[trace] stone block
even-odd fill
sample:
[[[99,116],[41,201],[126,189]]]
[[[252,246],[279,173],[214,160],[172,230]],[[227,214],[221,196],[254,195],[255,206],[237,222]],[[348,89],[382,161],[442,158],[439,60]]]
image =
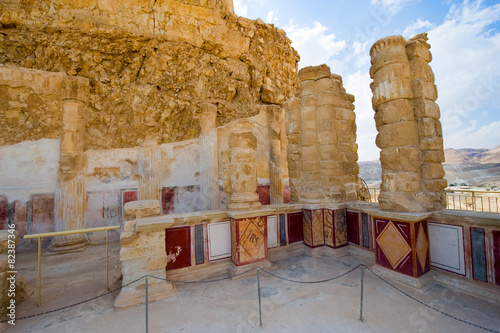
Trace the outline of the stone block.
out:
[[[447,180],[445,179],[424,179],[421,181],[425,190],[430,191],[443,191],[447,186]]]
[[[316,107],[314,106],[306,106],[308,107],[303,107],[301,111],[301,122],[308,121],[316,121]]]
[[[409,102],[407,99],[396,99],[398,100],[389,101],[380,105],[377,110],[375,114],[375,120],[378,127],[388,124],[403,121],[412,121],[415,119],[413,111]]]
[[[63,82],[62,92],[62,96],[63,100],[66,99],[71,99],[81,101],[87,103],[89,100],[90,89],[89,80],[86,78],[74,76],[74,77],[69,76],[65,76]]]
[[[373,96],[372,101],[373,106],[376,110],[377,107],[383,103],[394,100],[402,98],[409,99],[413,97],[413,92],[412,83],[409,79],[393,77],[386,80],[378,82],[375,81],[372,87]]]
[[[380,40],[373,44],[370,51],[371,60],[372,66],[370,70],[370,74],[373,79],[377,71],[383,67],[393,63],[406,63],[408,60],[406,52],[406,40],[401,36],[390,36]]]
[[[229,153],[230,164],[231,163],[254,163],[255,161],[255,150],[251,149],[231,149]]]
[[[318,106],[327,105],[331,105],[338,106],[340,103],[340,98],[337,96],[332,92],[322,92],[317,95],[316,105]]]
[[[422,79],[430,83],[434,83],[435,79],[434,73],[433,72],[431,68],[425,60],[421,58],[415,58],[409,61],[410,67],[411,77],[414,79]]]
[[[338,107],[339,108],[335,108],[336,115],[336,119],[341,120],[352,122],[355,122],[356,118],[356,115],[352,110]]]
[[[432,61],[432,56],[429,50],[428,46],[425,45],[418,41],[408,41],[406,45],[406,52],[408,56],[409,59],[412,60],[416,58],[420,58],[424,60],[424,61],[428,63]]]
[[[334,123],[335,121],[333,119],[329,121],[328,120],[318,121],[317,126],[317,130],[318,132],[329,131],[333,131],[334,129]]]
[[[316,91],[319,92],[325,91],[328,90],[333,90],[334,86],[334,84],[331,78],[325,78],[327,77],[319,79],[315,82]]]
[[[410,79],[411,75],[409,63],[405,62],[395,62],[397,63],[392,63],[385,66],[380,69],[374,74],[373,78],[374,82],[380,82],[390,79],[388,78],[398,77],[403,78]]]
[[[399,147],[413,145],[418,145],[418,136],[417,123],[410,121],[404,121],[385,125],[380,127],[379,133],[376,140],[377,146],[382,149],[393,147]]]
[[[239,180],[236,182],[232,182],[233,197],[235,193],[254,193],[257,189],[257,180],[258,179],[254,178],[253,179],[249,179]]]
[[[319,147],[317,146],[305,146],[307,147],[302,147],[301,152],[301,156],[303,161],[315,161],[319,160],[320,155],[319,152]]]
[[[433,118],[429,118],[428,117],[424,118],[420,118],[417,120],[419,132],[420,137],[432,137],[437,136],[436,129],[436,128],[438,121]]]
[[[318,141],[316,132],[303,132],[301,135],[301,145],[304,146],[313,146],[317,145]]]
[[[124,219],[125,221],[138,219],[151,216],[159,216],[161,211],[160,208],[160,200],[141,200],[139,201],[135,201],[127,202],[124,206],[123,211]]]
[[[302,97],[301,101],[301,105],[302,107],[315,106],[316,104],[316,95],[310,95]]]
[[[332,105],[322,105],[317,108],[316,114],[316,118],[318,122],[326,120],[331,120],[335,119],[336,113],[336,108]]]
[[[415,147],[400,147],[396,148],[389,148],[383,149],[380,153],[380,160],[382,168],[387,171],[396,172],[418,172],[420,163],[420,150]]]
[[[334,160],[337,158],[338,154],[338,150],[336,146],[337,145],[322,145],[318,147],[319,153],[319,158],[322,160]]]
[[[316,121],[312,121],[308,120],[310,121],[305,121],[301,122],[301,131],[308,132],[313,132],[317,131],[317,123]]]
[[[430,138],[420,138],[419,144],[419,148],[422,150],[443,150],[443,138],[441,137],[434,137]]]
[[[310,66],[302,68],[299,72],[299,77],[301,81],[312,80],[318,80],[324,78],[329,78],[331,74],[331,70],[330,69],[327,65],[323,64],[322,65],[316,66]]]
[[[409,172],[389,173],[384,173],[383,171],[382,175],[381,190],[385,191],[394,192],[416,192],[420,190],[420,178],[418,173]]]
[[[324,131],[318,133],[318,143],[321,145],[331,145],[336,143],[337,141],[337,136],[335,132],[333,131]]]
[[[320,170],[320,166],[318,162],[319,161],[303,161],[302,164],[302,168],[303,172],[317,171]]]
[[[425,151],[421,151],[421,162],[427,162],[440,163],[445,162],[445,155],[443,150],[429,150]]]
[[[423,99],[414,99],[410,102],[415,112],[415,116],[418,117],[428,117],[436,119],[440,119],[440,110],[438,104],[431,100]]]
[[[414,98],[422,98],[434,101],[438,98],[437,89],[437,87],[431,82],[429,82],[423,79],[413,79],[411,82]]]
[[[316,95],[316,88],[315,81],[313,80],[310,80],[306,81],[302,81],[301,84],[301,97],[309,96],[313,96]]]
[[[420,166],[420,173],[422,178],[425,179],[440,179],[444,177],[445,176],[445,172],[443,167],[441,163],[422,163]]]
[[[343,174],[352,175],[358,175],[359,173],[359,167],[357,163],[355,162],[341,162],[340,164]]]

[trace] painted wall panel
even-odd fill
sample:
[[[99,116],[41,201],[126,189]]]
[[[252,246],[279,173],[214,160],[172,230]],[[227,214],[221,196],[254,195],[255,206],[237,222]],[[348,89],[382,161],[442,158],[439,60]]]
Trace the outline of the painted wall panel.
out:
[[[287,218],[288,234],[289,244],[290,244],[303,241],[304,237],[303,232],[303,223],[302,212],[295,212],[297,213],[293,213],[287,214]]]
[[[347,211],[347,230],[348,238],[349,242],[353,243],[357,245],[360,245],[359,232],[359,226],[358,213],[356,212]]]
[[[494,270],[494,275],[495,279],[494,280],[495,284],[500,286],[500,231],[494,231],[492,232],[493,236],[493,250]]]
[[[31,231],[32,234],[37,233],[41,233],[50,232],[54,231],[54,215],[55,197],[53,193],[46,194],[37,194],[32,196],[33,211],[33,215]]]
[[[176,228],[166,229],[165,240],[165,244],[167,256],[167,270],[177,269],[185,267],[191,266],[191,248],[190,227],[180,227]]]
[[[267,236],[268,240],[267,244],[268,248],[273,248],[278,246],[278,224],[277,217],[275,216],[268,216],[267,219]]]
[[[286,235],[285,218],[285,214],[280,214],[279,217],[280,229],[279,227],[280,233],[280,244],[281,246],[285,246],[286,244]]]
[[[485,238],[484,229],[480,228],[470,228],[471,238],[472,261],[473,271],[473,278],[480,281],[487,282],[487,269],[485,247]]]
[[[5,195],[0,195],[0,230],[4,230],[7,229],[9,214],[9,208],[8,199]]]
[[[230,222],[228,221],[226,222],[222,222],[210,224],[207,225],[208,240],[209,250],[209,260],[214,260],[218,259],[227,258],[231,256],[231,231]]]
[[[199,264],[203,264],[204,262],[204,242],[203,225],[196,225],[195,228],[195,260],[197,265]]]
[[[269,205],[270,203],[270,186],[268,185],[259,185],[257,189],[257,193],[259,196],[259,202],[263,205]]]
[[[430,222],[429,223],[429,234],[430,242],[431,264],[432,266],[463,275],[465,275],[465,256],[463,234],[463,228],[460,226]]]
[[[369,248],[370,244],[369,241],[370,237],[369,235],[368,220],[368,216],[366,213],[362,213],[362,227],[363,245],[364,247]]]

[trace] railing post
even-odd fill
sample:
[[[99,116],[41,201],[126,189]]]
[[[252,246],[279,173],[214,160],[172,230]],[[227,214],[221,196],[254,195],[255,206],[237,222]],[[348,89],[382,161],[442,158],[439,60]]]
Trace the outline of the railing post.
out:
[[[41,307],[41,239],[42,238],[38,237],[38,289],[38,306]]]
[[[258,295],[259,309],[259,313],[260,327],[262,327],[262,319],[261,306],[261,302],[260,285],[260,279],[259,275],[260,267],[257,267],[257,275],[258,291]]]
[[[364,267],[362,264],[361,269],[361,288],[360,305],[360,316],[359,320],[362,322],[364,321],[363,318],[363,304],[364,280]]]
[[[146,275],[145,278],[145,313],[146,329],[146,333],[148,333],[148,275]]]
[[[476,199],[475,192],[472,192],[472,197],[473,203],[472,207],[473,211],[477,211],[476,203]]]
[[[106,288],[109,292],[109,270],[108,265],[109,267],[108,258],[108,230],[106,230]]]

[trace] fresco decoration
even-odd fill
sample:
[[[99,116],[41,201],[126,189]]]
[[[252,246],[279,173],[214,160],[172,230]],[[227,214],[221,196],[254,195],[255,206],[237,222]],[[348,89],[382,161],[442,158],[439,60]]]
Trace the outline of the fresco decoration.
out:
[[[348,241],[353,244],[360,245],[359,228],[360,230],[359,223],[359,213],[350,211],[347,211],[347,229]]]
[[[166,269],[169,270],[177,269],[191,266],[191,247],[190,226],[186,227],[172,228],[165,230],[165,248],[167,256],[167,264]]]
[[[483,228],[479,228],[471,227],[470,230],[471,244],[472,258],[473,278],[478,281],[487,282],[487,264],[486,260],[485,239],[485,232]]]
[[[267,259],[268,252],[267,245],[267,217],[263,216],[257,217],[239,219],[231,219],[231,232],[234,237],[232,239],[232,255],[233,263],[238,266],[249,264]]]
[[[304,240],[303,227],[303,222],[302,211],[298,212],[292,213],[287,214],[288,239],[288,243],[290,244],[298,242],[302,242]]]

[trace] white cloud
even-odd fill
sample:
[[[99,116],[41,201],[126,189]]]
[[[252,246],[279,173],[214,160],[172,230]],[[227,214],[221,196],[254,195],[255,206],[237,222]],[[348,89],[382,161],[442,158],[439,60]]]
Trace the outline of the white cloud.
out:
[[[275,24],[278,25],[279,23],[279,19],[277,17],[279,10],[277,7],[276,11],[270,11],[268,12],[266,22],[271,24]]]
[[[247,16],[248,8],[247,6],[243,4],[243,0],[234,0],[233,2],[234,10],[236,15],[245,17]]]
[[[294,26],[292,22],[289,23],[291,24],[283,29],[287,32],[287,36],[292,40],[292,45],[299,53],[301,57],[300,66],[301,67],[326,63],[346,47],[346,40],[336,40],[336,36],[332,33],[328,33],[328,29],[319,22],[314,22],[312,27],[300,27]]]
[[[417,34],[425,31],[425,29],[433,28],[433,24],[429,21],[418,18],[416,22],[415,22],[411,25],[405,28],[403,35],[406,38],[410,38],[416,35]]]
[[[412,0],[371,0],[371,5],[376,6],[380,6],[387,9],[392,13],[396,13],[398,11],[407,3],[411,1]]]
[[[498,57],[500,53],[500,33],[489,30],[489,25],[500,20],[500,4],[488,7],[482,6],[482,1],[470,2],[466,0],[459,6],[455,5],[451,7],[444,23],[429,31],[429,41],[432,46],[433,60],[431,64],[435,74],[439,94],[438,103],[441,109],[441,121],[443,126],[445,142],[445,147],[461,148],[466,147],[480,147],[491,148],[500,144],[500,138],[498,134],[498,124],[500,120],[500,109],[496,102],[500,99],[500,66],[498,62]],[[488,119],[492,124],[488,126],[477,126],[476,122],[484,117],[484,109],[492,110]]]

